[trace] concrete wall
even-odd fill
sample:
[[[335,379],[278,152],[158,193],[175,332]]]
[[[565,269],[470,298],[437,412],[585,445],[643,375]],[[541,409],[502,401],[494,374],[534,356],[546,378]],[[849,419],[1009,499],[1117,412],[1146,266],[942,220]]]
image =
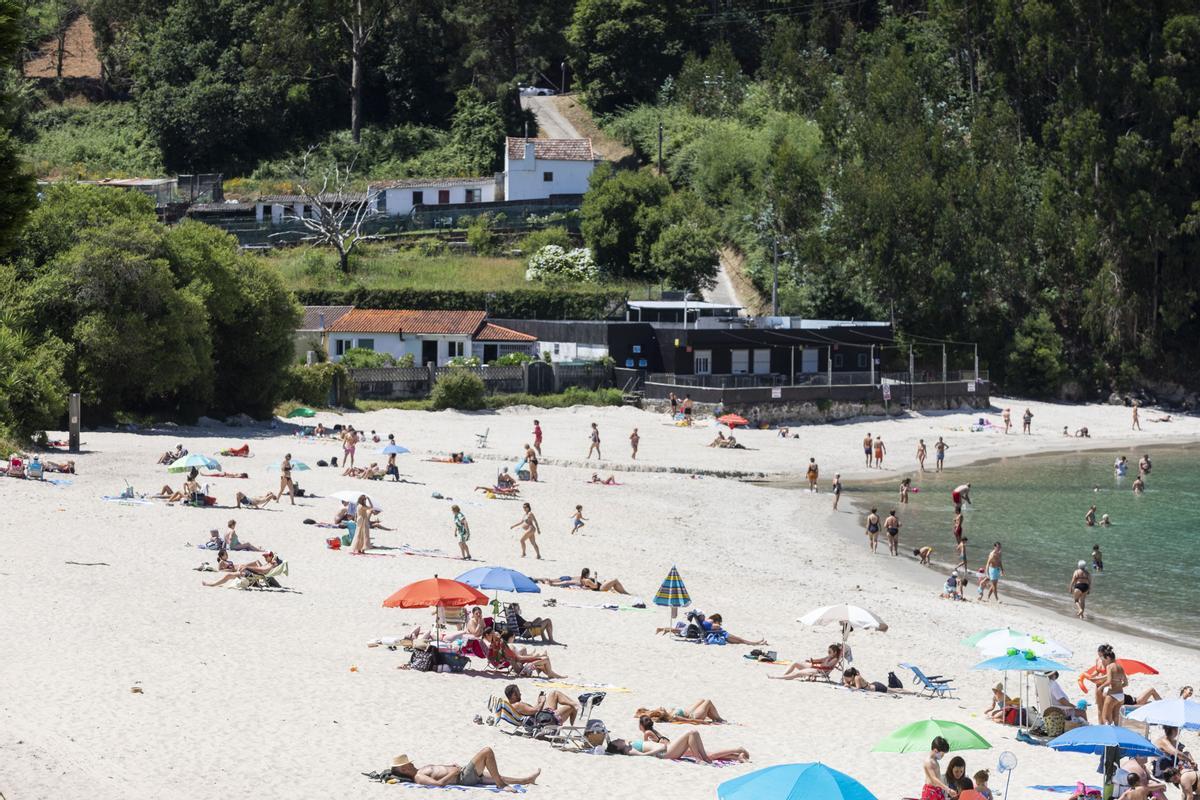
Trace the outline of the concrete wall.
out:
[[[336,362],[341,358],[336,355],[338,340],[346,342],[345,349],[361,346],[362,340],[372,340],[372,349],[377,352],[387,353],[398,359],[407,354],[412,354],[415,364],[423,366],[423,341],[433,341],[437,343],[437,353],[436,364],[441,367],[450,359],[450,342],[462,343],[462,354],[469,357],[472,353],[472,342],[470,336],[405,334],[402,339],[400,334],[388,333],[329,333],[329,359]]]
[[[592,161],[545,160],[534,158],[510,160],[506,157],[505,164],[504,195],[506,200],[547,199],[550,195],[567,194],[584,194],[588,188],[588,181],[595,165]],[[552,181],[544,180],[546,172],[552,173]]]

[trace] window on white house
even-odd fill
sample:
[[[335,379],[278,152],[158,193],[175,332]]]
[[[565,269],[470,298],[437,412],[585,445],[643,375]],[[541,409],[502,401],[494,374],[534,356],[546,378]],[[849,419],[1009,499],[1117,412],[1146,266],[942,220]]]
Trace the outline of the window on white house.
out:
[[[378,208],[380,212],[386,213],[388,209],[388,191],[381,191],[378,195]]]
[[[338,338],[334,340],[334,352],[337,357],[343,355],[347,347],[348,340]]]
[[[373,338],[368,339],[358,339],[356,345],[359,348],[369,350],[375,350],[375,342]]]
[[[750,371],[749,357],[750,351],[747,349],[733,349],[731,352],[731,372],[734,374],[744,374]]]
[[[766,374],[771,372],[771,365],[770,363],[771,349],[755,349],[753,352],[753,367],[752,371],[756,374]]]
[[[838,369],[843,368],[843,355],[839,353],[833,355],[833,368]]]
[[[711,374],[711,350],[697,350],[693,352],[694,360],[694,374]]]
[[[551,182],[554,180],[552,171],[544,171],[543,174],[543,182]]]
[[[464,343],[460,341],[449,341],[447,344],[447,354],[449,358],[460,357],[464,355]]]
[[[559,355],[560,353],[560,343],[554,343],[553,346],[553,354],[555,355]]]
[[[423,191],[417,190],[412,191],[412,203],[414,206],[424,204]]]
[[[857,365],[859,369],[866,369],[868,366],[868,355],[860,352],[857,356]]]
[[[481,198],[479,189],[465,189],[465,202],[472,203],[480,202]]]
[[[447,188],[446,190],[438,190],[438,204],[450,204],[450,192]]]

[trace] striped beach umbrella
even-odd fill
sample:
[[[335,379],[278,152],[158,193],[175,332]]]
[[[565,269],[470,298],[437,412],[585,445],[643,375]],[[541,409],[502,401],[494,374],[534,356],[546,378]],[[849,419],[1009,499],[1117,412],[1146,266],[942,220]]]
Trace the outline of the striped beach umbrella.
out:
[[[688,606],[691,602],[689,594],[674,564],[654,597],[654,604],[671,608],[671,618],[675,619],[678,608]]]

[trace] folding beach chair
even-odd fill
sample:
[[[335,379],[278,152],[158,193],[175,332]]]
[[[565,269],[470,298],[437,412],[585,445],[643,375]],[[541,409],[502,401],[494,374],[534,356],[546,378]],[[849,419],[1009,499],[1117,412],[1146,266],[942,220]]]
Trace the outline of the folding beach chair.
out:
[[[914,675],[913,683],[921,686],[917,693],[931,697],[953,697],[954,688],[949,685],[953,681],[940,675],[928,676],[917,666],[907,663],[899,663],[900,668],[911,670]]]
[[[475,434],[477,447],[482,448],[486,448],[490,431],[490,426],[482,434],[478,433]]]
[[[273,588],[282,588],[277,578],[288,575],[288,562],[282,562],[264,574],[249,573],[238,580],[235,585],[240,589],[256,589],[263,590]]]
[[[504,626],[511,631],[516,639],[523,640],[540,639],[544,632],[544,625],[531,625],[527,620],[523,626],[520,614],[520,606],[516,603],[509,603],[504,608],[505,621]]]
[[[590,692],[579,696],[581,707],[575,726],[560,726],[555,735],[547,738],[555,748],[568,751],[589,750],[595,746],[586,739],[590,727],[593,734],[597,728],[604,728],[603,723],[598,720],[592,720],[592,714],[596,706],[600,704],[607,694],[603,692]]]

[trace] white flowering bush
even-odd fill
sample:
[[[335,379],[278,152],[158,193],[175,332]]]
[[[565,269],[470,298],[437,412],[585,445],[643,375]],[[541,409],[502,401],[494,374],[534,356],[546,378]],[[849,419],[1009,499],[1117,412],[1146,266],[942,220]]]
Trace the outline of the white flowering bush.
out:
[[[596,282],[599,278],[599,271],[589,248],[578,248],[567,250],[557,245],[545,245],[529,258],[525,280],[559,284],[579,282]]]

